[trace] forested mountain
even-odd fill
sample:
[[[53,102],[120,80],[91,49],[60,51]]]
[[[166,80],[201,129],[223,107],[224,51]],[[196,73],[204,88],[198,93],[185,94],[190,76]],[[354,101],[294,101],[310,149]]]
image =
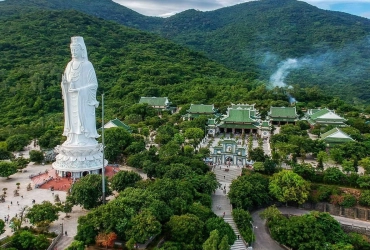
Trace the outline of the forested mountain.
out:
[[[110,0],[69,0],[65,1],[55,0],[7,0],[0,3],[0,17],[4,17],[12,15],[17,15],[21,13],[31,12],[30,11],[43,9],[44,10],[76,10],[91,15],[123,24],[127,26],[145,30],[148,29],[156,29],[163,22],[163,18],[153,17],[147,17],[114,2]]]
[[[113,22],[106,21],[75,11],[38,11],[7,18],[1,18],[0,23],[0,106],[0,125],[10,125],[27,124],[49,114],[62,112],[61,86],[60,88],[61,76],[67,63],[71,58],[69,46],[71,36],[79,35],[84,37],[88,49],[89,59],[95,67],[99,83],[99,93],[106,90],[107,117],[112,118],[139,100],[140,96],[168,96],[172,102],[179,104],[195,102],[225,102],[231,99],[240,100],[248,97],[248,89],[252,89],[253,77],[246,74],[230,70],[219,64],[211,61],[201,54],[189,50],[152,34],[128,28]],[[231,88],[238,89],[235,93],[227,94]]]
[[[156,33],[181,45],[185,45],[193,50],[201,52],[208,57],[233,69],[250,74],[254,74],[261,80],[268,82],[273,86],[296,85],[303,87],[315,85],[326,91],[356,103],[370,101],[370,94],[367,90],[370,86],[368,76],[370,72],[370,45],[368,40],[370,32],[370,20],[344,13],[322,10],[306,3],[294,0],[266,0],[254,1],[212,11],[204,12],[193,10],[188,10],[168,18],[147,17],[133,11],[110,0],[72,0],[68,1],[50,0],[7,0],[0,3],[0,16],[5,18],[10,15],[18,16],[39,9],[73,9],[108,20],[113,20],[125,25]]]
[[[298,84],[303,87],[315,84],[342,96],[351,97],[357,96],[363,100],[369,100],[370,96],[367,90],[370,86],[368,78],[370,71],[370,48],[368,38],[370,31],[370,20],[344,13],[322,10],[306,3],[294,0],[259,0],[245,3],[213,11],[205,12],[190,10],[178,14],[166,19],[160,31],[161,35],[169,38],[180,44],[184,44],[195,50],[204,52],[207,56],[239,71],[257,70],[261,79],[268,80],[273,73],[281,66],[285,66],[286,72],[292,71],[285,81],[289,84]],[[290,65],[284,62],[290,58],[296,58],[295,63]]]

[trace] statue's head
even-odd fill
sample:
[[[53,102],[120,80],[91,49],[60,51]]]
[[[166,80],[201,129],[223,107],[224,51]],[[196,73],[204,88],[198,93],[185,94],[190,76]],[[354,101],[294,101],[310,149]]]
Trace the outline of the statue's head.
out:
[[[73,58],[84,60],[88,60],[86,47],[84,41],[83,37],[77,36],[73,36],[75,37],[71,37],[71,43],[70,45],[72,57]]]

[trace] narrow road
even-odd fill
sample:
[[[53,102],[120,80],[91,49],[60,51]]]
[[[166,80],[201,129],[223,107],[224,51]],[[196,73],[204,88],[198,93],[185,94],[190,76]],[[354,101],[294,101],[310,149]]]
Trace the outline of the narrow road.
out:
[[[278,243],[272,239],[265,224],[267,222],[259,217],[259,213],[265,209],[261,209],[252,213],[253,224],[255,228],[254,227],[254,232],[257,240],[253,244],[253,250],[282,250],[285,249],[281,247]],[[370,227],[370,222],[354,219],[330,215],[342,224],[351,225],[359,227]],[[284,214],[302,215],[310,212],[311,211],[290,207],[279,207],[278,209]]]
[[[265,224],[266,224],[266,220],[260,218],[259,213],[263,211],[264,209],[264,208],[251,213],[253,221],[254,231],[256,239],[253,243],[253,250],[284,250],[277,242],[272,239]]]

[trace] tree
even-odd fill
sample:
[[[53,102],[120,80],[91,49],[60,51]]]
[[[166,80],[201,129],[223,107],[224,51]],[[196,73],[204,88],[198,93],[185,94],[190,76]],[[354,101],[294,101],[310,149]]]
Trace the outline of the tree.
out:
[[[14,163],[2,161],[0,161],[0,177],[7,177],[5,178],[9,179],[9,176],[16,173],[17,171],[17,169]]]
[[[84,250],[85,248],[85,244],[81,241],[74,240],[69,247],[66,248],[66,250]]]
[[[193,141],[192,145],[195,147],[199,144],[200,140],[204,137],[204,133],[203,129],[197,128],[190,128],[186,129],[184,134],[185,138],[186,138]]]
[[[343,154],[344,154],[343,150],[342,150],[339,148],[333,147],[335,148],[330,149],[330,158],[336,162],[338,164],[342,163],[343,159]]]
[[[349,233],[349,240],[351,244],[354,248],[355,249],[359,250],[363,250],[370,249],[370,245],[369,240],[365,235],[363,235],[356,233]]]
[[[264,162],[266,158],[265,154],[264,153],[263,149],[258,147],[258,148],[253,149],[249,151],[250,155],[249,153],[249,158],[254,161]]]
[[[30,160],[28,159],[26,159],[22,157],[19,157],[14,160],[13,161],[13,162],[18,169],[20,169],[24,168],[29,164]]]
[[[329,155],[324,151],[320,151],[317,155],[317,160],[323,164],[324,164],[328,161],[329,157]],[[323,168],[320,169],[323,170]]]
[[[262,219],[266,219],[269,223],[269,221],[278,220],[282,215],[279,209],[274,205],[269,207],[264,210],[259,214]]]
[[[297,164],[293,166],[293,172],[298,174],[303,178],[306,180],[312,180],[315,174],[315,169],[311,164],[307,163],[303,163],[301,164]]]
[[[366,191],[362,191],[359,199],[359,204],[365,206],[370,206],[370,190],[364,190]]]
[[[245,241],[249,242],[253,242],[255,238],[253,234],[252,228],[251,226],[252,218],[249,212],[245,210],[237,208],[235,209],[233,209],[232,214],[234,220],[237,226],[240,233]]]
[[[105,155],[108,161],[114,162],[119,160],[123,153],[126,148],[130,145],[132,141],[132,137],[130,133],[125,129],[120,127],[114,127],[116,128],[112,128],[105,130]]]
[[[36,236],[33,242],[34,246],[34,249],[39,250],[43,250],[48,248],[50,244],[49,240],[47,236],[43,234],[40,234]]]
[[[12,152],[17,151],[22,151],[24,147],[28,145],[30,141],[29,136],[24,134],[16,134],[7,138],[6,141],[8,148],[8,150]]]
[[[219,234],[217,230],[214,230],[210,232],[210,235],[208,239],[203,243],[202,248],[204,250],[217,250],[220,240]]]
[[[204,228],[204,223],[197,216],[190,214],[184,214],[179,216],[177,215],[172,216],[170,220],[167,224],[170,234],[170,238],[172,241],[179,242],[194,246],[194,247],[201,244],[204,240],[204,234],[203,236]]]
[[[345,182],[346,176],[346,175],[339,169],[335,167],[329,167],[324,171],[324,175],[323,179],[325,183],[332,184],[336,184],[343,183],[344,180]]]
[[[355,170],[354,166],[354,162],[351,160],[344,160],[342,163],[342,171],[346,172],[347,176],[350,172],[354,172]]]
[[[127,187],[133,187],[137,181],[141,180],[142,178],[138,173],[131,171],[120,171],[114,175],[111,179],[111,185],[112,189],[118,191],[118,192],[122,191]]]
[[[3,148],[0,148],[0,160],[6,160],[11,158],[12,156],[11,152],[10,152]]]
[[[359,165],[363,167],[365,171],[365,174],[370,174],[370,157],[366,157],[364,158],[359,161]]]
[[[114,245],[115,240],[117,239],[117,235],[113,232],[107,233],[100,232],[96,237],[96,242],[97,244],[107,248],[110,247],[111,249]]]
[[[207,234],[209,234],[211,231],[216,230],[219,232],[219,235],[221,238],[225,235],[227,235],[228,239],[228,243],[229,245],[233,245],[236,239],[236,236],[231,226],[220,217],[214,217],[209,219],[205,222],[205,226]]]
[[[86,209],[90,209],[96,207],[102,203],[102,179],[101,175],[92,174],[84,177],[78,180],[74,185],[70,195],[71,202],[75,205],[79,204]],[[105,183],[105,193],[106,197],[110,195],[111,191],[108,185],[108,182],[106,178]]]
[[[291,171],[285,170],[274,174],[271,179],[269,186],[270,193],[277,199],[281,202],[295,201],[299,204],[304,203],[308,198],[310,188],[310,184],[297,174]]]
[[[12,238],[12,246],[16,248],[18,250],[26,250],[33,249],[34,244],[33,243],[34,239],[35,241],[35,236],[29,231],[28,231],[23,230],[15,232],[15,233]]]
[[[41,163],[44,159],[44,155],[42,151],[32,150],[31,150],[29,154],[30,154],[30,161],[38,163]]]
[[[268,204],[272,200],[269,194],[269,180],[260,174],[251,174],[249,175],[243,175],[234,180],[230,186],[230,190],[228,196],[231,202],[235,208],[242,208],[245,210],[249,210]]]
[[[347,243],[348,238],[341,228],[340,223],[327,213],[321,213],[316,211],[300,216],[293,216],[288,219],[281,217],[272,223],[269,224],[272,237],[280,243],[288,246],[294,249],[325,249],[327,244]]]
[[[151,210],[144,210],[132,218],[131,222],[132,226],[128,231],[127,234],[128,238],[133,238],[136,242],[140,242],[143,243],[150,238],[150,237],[155,236],[161,232],[161,224],[153,215],[150,211]]]
[[[59,207],[54,205],[48,201],[44,201],[40,204],[36,204],[32,207],[28,209],[26,216],[30,221],[30,223],[37,226],[38,227],[45,227],[49,225],[52,222],[58,219],[58,212],[60,211]]]
[[[0,220],[0,235],[4,233],[5,231],[5,223],[1,218]]]
[[[226,234],[221,240],[220,244],[218,245],[218,249],[221,250],[230,250],[230,245],[228,243],[228,238]]]

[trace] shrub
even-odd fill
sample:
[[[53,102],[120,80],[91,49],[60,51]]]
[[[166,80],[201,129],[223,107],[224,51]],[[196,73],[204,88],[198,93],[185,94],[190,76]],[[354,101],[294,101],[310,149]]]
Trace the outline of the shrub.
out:
[[[342,206],[346,208],[352,207],[356,205],[357,202],[356,197],[350,194],[345,194],[343,197],[343,201],[339,204]]]
[[[333,195],[337,195],[341,192],[339,188],[335,186],[320,185],[317,190],[318,192],[318,200],[321,201],[327,201],[327,203],[330,199],[330,196]]]
[[[327,168],[324,172],[324,177],[323,179],[325,183],[332,184],[341,184],[346,179],[346,175],[339,169],[335,167],[329,167],[331,168]]]
[[[362,192],[360,197],[359,200],[359,204],[363,206],[370,206],[370,190],[367,190]]]
[[[331,195],[330,198],[330,203],[334,205],[339,205],[343,202],[344,198],[343,196],[339,195]]]

